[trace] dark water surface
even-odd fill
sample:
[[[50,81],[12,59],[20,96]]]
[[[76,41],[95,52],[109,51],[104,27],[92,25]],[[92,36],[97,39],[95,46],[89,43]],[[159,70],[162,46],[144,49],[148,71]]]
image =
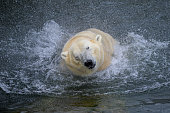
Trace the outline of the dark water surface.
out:
[[[170,36],[170,0],[164,0],[109,0],[61,0],[63,1],[55,0],[30,0],[26,1],[18,0],[1,0],[0,27],[1,34],[0,37],[0,112],[13,113],[41,112],[61,113],[65,112],[70,113],[170,113],[170,52],[169,48]],[[78,78],[71,75],[67,72],[62,71],[59,64],[61,59],[60,54],[64,43],[72,36],[78,32],[90,28],[97,28],[110,34],[121,43],[116,48],[115,55],[109,68],[101,72],[95,73],[93,76],[85,78]]]

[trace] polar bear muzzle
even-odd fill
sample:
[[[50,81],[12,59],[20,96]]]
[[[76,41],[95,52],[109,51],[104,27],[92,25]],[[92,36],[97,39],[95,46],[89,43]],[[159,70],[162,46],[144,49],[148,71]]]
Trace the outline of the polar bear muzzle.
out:
[[[84,62],[84,66],[85,66],[89,69],[93,69],[96,65],[96,63],[92,60],[89,59]]]

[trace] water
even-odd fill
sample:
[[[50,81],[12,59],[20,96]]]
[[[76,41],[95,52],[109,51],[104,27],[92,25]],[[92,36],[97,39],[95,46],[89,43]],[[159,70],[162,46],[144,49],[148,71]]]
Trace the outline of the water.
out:
[[[76,112],[80,113],[93,112],[117,112],[124,113],[128,112],[130,113],[135,112],[148,113],[152,112],[157,113],[170,113],[170,96],[169,52],[170,33],[169,28],[170,16],[168,12],[170,8],[170,2],[168,1],[128,1],[96,1],[90,2],[86,1],[54,1],[42,2],[35,0],[30,2],[14,1],[2,1],[1,27],[2,31],[0,45],[0,59],[1,63],[0,68],[0,106],[1,112]],[[60,53],[66,41],[72,36],[78,32],[92,27],[100,29],[110,34],[121,43],[116,48],[115,55],[109,68],[101,72],[97,72],[93,76],[85,78],[74,77],[68,72],[63,70],[60,66]]]

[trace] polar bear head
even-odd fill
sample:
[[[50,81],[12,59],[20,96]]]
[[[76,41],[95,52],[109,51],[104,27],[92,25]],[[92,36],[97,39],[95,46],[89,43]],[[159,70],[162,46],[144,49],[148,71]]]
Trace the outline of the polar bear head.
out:
[[[81,73],[83,72],[85,75],[90,73],[90,74],[96,71],[99,67],[101,63],[102,61],[103,63],[103,48],[100,46],[102,45],[101,43],[102,37],[99,35],[97,35],[95,39],[96,40],[94,40],[87,38],[80,38],[73,42],[68,51],[65,51],[61,53],[61,56],[64,60],[67,66],[72,72],[76,74],[80,72]]]

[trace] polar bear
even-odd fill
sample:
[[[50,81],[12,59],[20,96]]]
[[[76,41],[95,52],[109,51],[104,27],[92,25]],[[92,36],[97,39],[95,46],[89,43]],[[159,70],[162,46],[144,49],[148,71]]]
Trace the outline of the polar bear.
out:
[[[84,31],[78,33],[69,40],[65,44],[61,54],[61,58],[63,59],[64,63],[66,66],[74,75],[85,76],[91,75],[97,71],[101,71],[105,69],[110,65],[112,58],[114,54],[114,46],[119,43],[108,34],[102,31],[94,28],[91,28]]]

